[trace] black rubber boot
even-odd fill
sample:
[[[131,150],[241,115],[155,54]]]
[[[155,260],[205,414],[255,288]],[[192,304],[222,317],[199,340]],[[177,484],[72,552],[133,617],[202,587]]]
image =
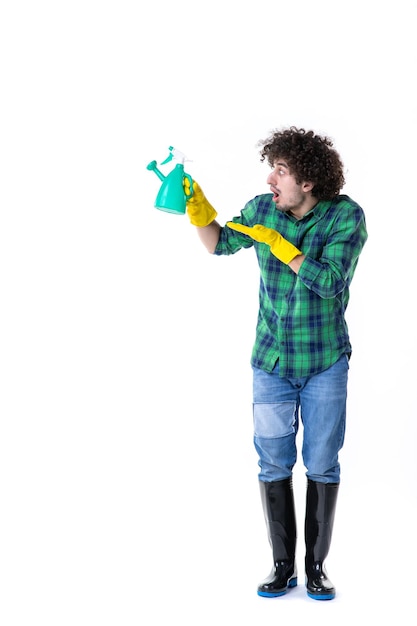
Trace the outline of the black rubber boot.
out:
[[[297,574],[295,562],[296,536],[296,523],[292,481],[292,477],[280,481],[266,482],[260,481],[261,498],[268,532],[268,537],[273,551],[273,567],[269,577],[258,586],[258,595],[265,597],[277,597],[286,593],[288,589],[297,585]]]
[[[334,598],[336,593],[335,587],[329,579],[324,565],[324,561],[328,554],[330,547],[335,513],[339,483],[320,483],[308,479],[307,486],[305,529],[306,554],[305,561],[306,585],[308,597],[318,600],[330,600]]]

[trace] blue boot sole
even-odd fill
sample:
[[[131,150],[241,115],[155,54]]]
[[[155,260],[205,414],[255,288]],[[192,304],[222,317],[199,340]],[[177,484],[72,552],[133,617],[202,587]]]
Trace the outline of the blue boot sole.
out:
[[[320,600],[322,601],[331,600],[335,598],[335,594],[328,594],[324,595],[314,594],[307,591],[307,596],[315,600]]]
[[[268,597],[272,598],[276,597],[280,597],[286,594],[288,590],[296,586],[297,586],[297,576],[289,581],[287,586],[286,589],[282,590],[283,591],[272,593],[274,592],[265,592],[259,591],[257,592],[259,596],[264,597]]]

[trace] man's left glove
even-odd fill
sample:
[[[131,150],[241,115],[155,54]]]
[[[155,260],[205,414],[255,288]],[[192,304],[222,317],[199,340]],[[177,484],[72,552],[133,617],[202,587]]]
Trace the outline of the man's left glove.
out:
[[[294,245],[284,238],[282,237],[280,233],[272,229],[259,224],[257,224],[252,227],[245,226],[241,224],[232,222],[227,222],[228,227],[249,236],[257,242],[264,243],[270,246],[271,253],[281,261],[286,264],[290,263],[295,257],[303,253],[294,246]]]
[[[193,193],[190,197],[190,183],[188,179],[184,177],[184,192],[186,196],[186,207],[188,216],[192,225],[200,227],[204,227],[210,224],[217,217],[217,212],[208,201],[201,188],[195,180],[193,180]]]

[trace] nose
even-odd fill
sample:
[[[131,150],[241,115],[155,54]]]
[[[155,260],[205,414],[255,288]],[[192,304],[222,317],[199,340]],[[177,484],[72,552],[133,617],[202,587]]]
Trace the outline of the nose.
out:
[[[271,171],[268,176],[266,180],[267,184],[269,185],[274,184],[275,180],[274,173],[274,171]]]

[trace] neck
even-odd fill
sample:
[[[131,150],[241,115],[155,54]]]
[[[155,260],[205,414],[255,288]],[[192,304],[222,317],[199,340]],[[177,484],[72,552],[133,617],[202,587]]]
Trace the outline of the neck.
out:
[[[289,212],[295,219],[299,220],[311,210],[315,207],[318,202],[316,198],[310,196],[298,207],[289,211]]]

